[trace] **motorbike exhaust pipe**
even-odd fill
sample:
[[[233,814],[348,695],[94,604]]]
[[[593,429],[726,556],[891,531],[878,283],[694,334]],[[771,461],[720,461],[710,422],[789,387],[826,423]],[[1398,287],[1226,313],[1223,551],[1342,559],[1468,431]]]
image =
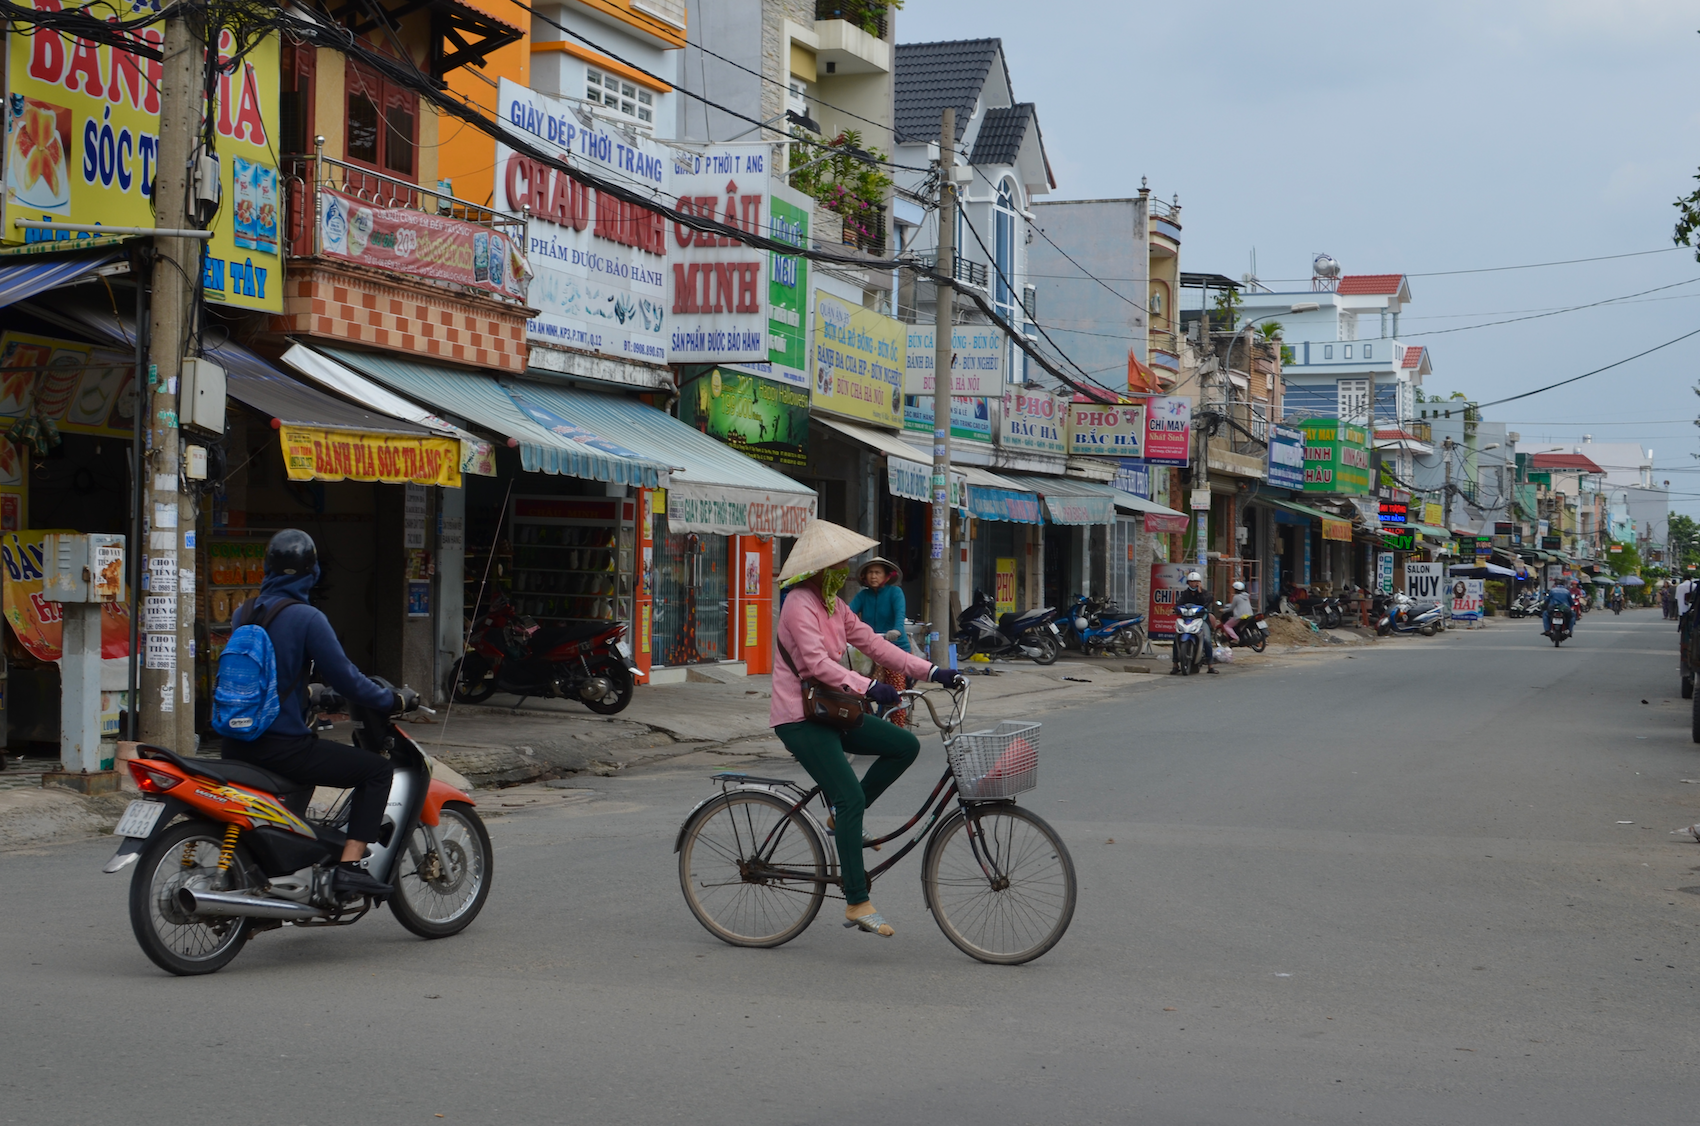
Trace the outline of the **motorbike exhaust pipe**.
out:
[[[196,892],[186,886],[177,892],[178,906],[187,914],[204,916],[219,916],[250,917],[301,921],[322,917],[325,912],[309,906],[267,898],[202,891]]]

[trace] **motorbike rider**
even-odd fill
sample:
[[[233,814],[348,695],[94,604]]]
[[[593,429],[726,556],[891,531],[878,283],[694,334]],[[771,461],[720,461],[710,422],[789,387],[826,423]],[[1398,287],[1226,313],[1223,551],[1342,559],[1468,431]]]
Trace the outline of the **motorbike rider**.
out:
[[[288,528],[275,534],[266,548],[261,592],[233,618],[238,625],[260,619],[271,600],[285,597],[299,602],[281,610],[266,628],[275,653],[280,703],[278,715],[266,732],[251,742],[224,738],[221,756],[255,765],[297,782],[352,789],[347,841],[333,875],[333,890],[340,895],[390,895],[394,889],[366,871],[365,846],[378,837],[394,771],[389,760],[365,749],[321,739],[306,725],[309,668],[352,704],[396,714],[410,709],[416,700],[410,690],[394,691],[361,674],[346,655],[325,613],[306,603],[320,575],[315,542],[303,531]]]
[[[1610,603],[1615,612],[1620,611],[1624,608],[1625,596],[1623,588],[1620,584],[1614,583],[1609,596]]]
[[[1564,616],[1566,630],[1574,631],[1576,617],[1572,592],[1568,587],[1561,585],[1549,589],[1543,612],[1543,635],[1550,636],[1552,629],[1552,620],[1555,610]]]
[[[1253,614],[1252,604],[1244,581],[1236,581],[1231,585],[1234,592],[1227,613],[1222,622],[1222,628],[1232,641],[1239,642],[1239,637],[1235,625]]]
[[[1176,607],[1195,605],[1206,608],[1206,617],[1209,627],[1203,640],[1204,651],[1203,655],[1207,666],[1206,672],[1212,675],[1217,674],[1214,658],[1213,634],[1209,632],[1218,624],[1216,618],[1208,612],[1214,602],[1208,590],[1204,587],[1202,574],[1194,569],[1186,575],[1186,586],[1177,596]],[[1180,671],[1177,646],[1170,675],[1178,675]]]

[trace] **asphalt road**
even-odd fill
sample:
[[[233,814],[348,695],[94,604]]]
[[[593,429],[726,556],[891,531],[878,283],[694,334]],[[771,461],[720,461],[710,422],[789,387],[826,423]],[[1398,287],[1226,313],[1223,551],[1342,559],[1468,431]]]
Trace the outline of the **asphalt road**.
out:
[[[1557,652],[1529,621],[1250,665],[1047,716],[1041,788],[1023,798],[1062,830],[1080,869],[1080,909],[1064,942],[1039,962],[1015,969],[977,965],[948,945],[920,904],[918,855],[875,886],[875,901],[900,932],[889,941],[840,929],[833,903],[804,937],[774,952],[730,949],[703,932],[681,902],[671,844],[679,820],[710,788],[706,761],[586,782],[595,795],[508,790],[485,799],[497,848],[496,888],[484,916],[460,938],[422,943],[381,913],[348,930],[268,932],[213,978],[172,980],[144,960],[127,929],[124,879],[100,875],[109,839],[4,856],[0,921],[0,1122],[13,1123],[831,1123],[1599,1123],[1692,1121],[1700,1002],[1700,844],[1667,833],[1700,817],[1700,760],[1676,686],[1673,628],[1651,611],[1591,615]],[[872,825],[894,825],[931,785],[937,747],[875,810]]]

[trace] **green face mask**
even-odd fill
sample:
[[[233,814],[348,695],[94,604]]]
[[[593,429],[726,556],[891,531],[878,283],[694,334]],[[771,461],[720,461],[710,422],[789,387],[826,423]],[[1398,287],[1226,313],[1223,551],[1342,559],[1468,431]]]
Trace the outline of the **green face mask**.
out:
[[[847,583],[849,575],[848,567],[829,569],[821,571],[822,582],[821,587],[823,600],[829,613],[835,613],[837,595]]]

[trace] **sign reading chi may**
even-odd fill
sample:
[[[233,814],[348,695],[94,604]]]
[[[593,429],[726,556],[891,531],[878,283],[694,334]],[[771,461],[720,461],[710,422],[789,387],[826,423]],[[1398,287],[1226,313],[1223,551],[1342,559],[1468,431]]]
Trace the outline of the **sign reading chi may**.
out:
[[[1141,458],[1146,434],[1146,407],[1144,403],[1130,404],[1108,404],[1085,402],[1077,402],[1068,404],[1068,453],[1073,454],[1092,454]]]

